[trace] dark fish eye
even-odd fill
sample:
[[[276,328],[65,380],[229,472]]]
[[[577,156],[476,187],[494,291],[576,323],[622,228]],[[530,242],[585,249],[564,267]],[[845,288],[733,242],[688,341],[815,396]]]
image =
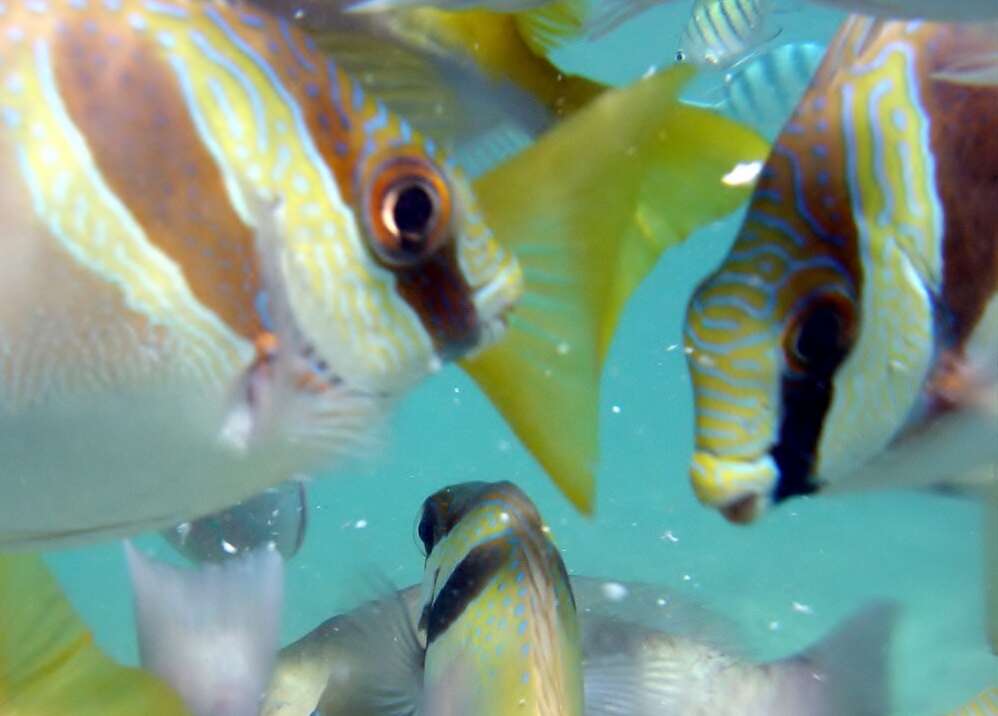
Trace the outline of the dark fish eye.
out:
[[[684,51],[680,49],[676,51],[675,58],[676,62],[681,63],[686,62],[686,55]]]
[[[428,504],[423,507],[422,514],[417,529],[417,533],[424,549],[424,554],[428,556],[432,550],[435,542],[435,530],[436,520],[432,506]]]
[[[785,345],[785,352],[788,364],[793,370],[813,374],[830,374],[841,363],[848,349],[851,338],[849,334],[849,313],[846,302],[841,299],[829,297],[813,301],[801,311],[791,324]]]
[[[440,172],[430,162],[412,157],[405,157],[386,162],[375,171],[368,189],[366,204],[366,219],[372,251],[382,263],[392,267],[409,267],[420,263],[435,253],[445,242],[449,231],[450,217],[450,200],[448,186]]]

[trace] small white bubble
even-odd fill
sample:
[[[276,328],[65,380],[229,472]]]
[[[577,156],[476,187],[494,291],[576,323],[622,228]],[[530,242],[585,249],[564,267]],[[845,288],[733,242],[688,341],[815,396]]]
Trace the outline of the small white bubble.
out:
[[[619,405],[616,405],[612,406],[611,411],[615,414],[620,414],[621,410],[621,408]]]
[[[683,581],[690,582],[692,579],[691,575],[687,574],[684,574],[682,577]]]
[[[683,348],[683,352],[687,355],[692,355],[694,351],[695,350],[691,347],[688,346]]]
[[[623,585],[616,582],[607,582],[602,585],[602,590],[605,597],[611,601],[618,602],[624,600],[628,595],[628,589]]]
[[[669,541],[673,543],[678,543],[679,539],[671,530],[666,530],[660,537],[660,539]]]
[[[460,391],[460,387],[455,387],[454,386],[453,391],[456,394],[460,394],[461,390]]]
[[[665,607],[667,604],[667,600],[664,598],[658,598],[656,601],[657,605],[661,607]]]
[[[570,346],[567,342],[561,341],[563,342],[559,342],[556,348],[558,355],[567,355],[571,350]]]
[[[668,352],[674,352],[674,351],[679,349],[680,348],[679,344],[673,344],[667,345],[666,350]]]
[[[799,613],[810,615],[814,613],[813,608],[808,605],[796,601],[792,601],[792,606],[793,610]]]
[[[236,554],[237,550],[236,546],[225,540],[221,540],[221,545],[224,551],[229,554]]]
[[[769,622],[768,627],[771,631],[775,631],[779,630],[781,626],[779,621],[774,620]]]
[[[354,525],[355,529],[363,529],[367,527],[368,523],[366,519],[358,519]]]
[[[507,523],[510,521],[510,517],[508,513],[504,511],[499,514],[500,519],[503,523]]]

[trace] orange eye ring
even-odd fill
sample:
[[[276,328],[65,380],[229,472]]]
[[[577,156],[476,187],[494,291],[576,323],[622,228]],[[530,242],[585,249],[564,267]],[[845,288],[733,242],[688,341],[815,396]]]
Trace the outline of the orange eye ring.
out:
[[[450,233],[451,223],[451,190],[439,169],[425,159],[417,157],[398,157],[384,162],[374,169],[365,201],[366,221],[371,249],[380,261],[390,267],[409,267],[419,264],[437,252],[445,243]]]
[[[830,374],[842,361],[852,346],[855,327],[853,301],[846,296],[838,293],[824,293],[811,299],[789,319],[783,337],[783,350],[786,363],[790,371],[797,374]]]

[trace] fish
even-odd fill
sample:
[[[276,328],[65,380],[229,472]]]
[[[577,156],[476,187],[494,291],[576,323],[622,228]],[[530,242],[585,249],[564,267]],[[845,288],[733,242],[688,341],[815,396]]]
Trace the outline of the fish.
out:
[[[283,558],[272,543],[219,563],[193,569],[182,569],[152,559],[126,541],[125,551],[132,587],[141,666],[174,689],[193,716],[257,716],[272,674],[276,656],[283,601]]]
[[[945,3],[934,0],[809,0],[817,3],[848,12],[886,19],[898,19],[921,20],[939,22],[974,22],[998,20],[998,7],[990,0],[957,0]]]
[[[565,566],[532,501],[511,482],[475,482],[448,486],[428,497],[421,508],[417,531],[426,555],[419,600],[419,621],[414,629],[403,604],[390,597],[385,605],[399,605],[395,609],[375,607],[366,611],[369,621],[343,634],[356,637],[347,651],[365,656],[366,667],[356,676],[359,687],[350,699],[350,713],[504,714],[509,713],[582,715],[583,697],[579,636],[574,599]],[[316,712],[328,716],[343,698],[336,688],[320,698]],[[378,654],[374,649],[388,641],[399,645],[393,654]]]
[[[475,178],[523,148],[562,119],[588,103],[606,89],[605,84],[561,70],[548,57],[551,51],[580,33],[585,6],[576,0],[558,0],[533,10],[513,13],[482,7],[457,11],[442,3],[434,5],[385,2],[355,6],[344,0],[305,0],[292,6],[278,0],[254,0],[258,4],[274,12],[289,14],[295,23],[311,34],[319,46],[331,53],[365,88],[426,134],[447,146],[467,174]]]
[[[98,647],[92,634],[68,601],[40,555],[28,552],[0,553],[0,714],[73,714],[77,716],[122,716],[140,714],[151,716],[193,716],[177,692],[159,678],[144,670],[119,664]]]
[[[993,178],[998,172],[998,147],[990,127],[998,118],[998,24],[941,24],[877,20],[854,15],[841,28],[805,97],[777,140],[753,194],[745,220],[725,261],[698,287],[687,306],[685,342],[694,394],[695,434],[690,476],[697,497],[735,523],[751,523],[773,506],[802,495],[893,488],[922,488],[955,480],[998,463],[998,399],[995,369],[998,362],[998,238],[995,228]],[[998,651],[998,565],[994,545],[986,543],[990,641]],[[998,520],[998,508],[987,507],[987,521]]]
[[[704,100],[684,98],[684,102],[696,106],[710,108],[750,126],[771,141],[776,137],[804,94],[825,53],[825,46],[817,43],[797,42],[781,45],[769,51],[748,57],[737,63],[726,72],[719,90],[714,90]]]
[[[175,523],[229,506],[300,471],[315,470],[337,455],[365,454],[368,436],[395,399],[441,366],[498,339],[508,312],[523,291],[521,267],[482,221],[469,184],[434,145],[368,95],[291,25],[259,12],[200,2],[74,2],[8,2],[0,15],[0,162],[5,306],[0,325],[5,351],[0,361],[1,453],[11,468],[0,481],[0,546],[45,546],[126,535]],[[37,450],[38,434],[58,436],[55,449]]]
[[[985,690],[971,702],[952,712],[946,716],[990,716],[994,714],[998,714],[998,687],[992,687]]]
[[[298,480],[291,480],[252,497],[223,511],[179,524],[162,532],[164,538],[178,552],[197,564],[222,562],[272,543],[286,562],[294,557],[304,542],[308,520],[305,482]]]
[[[700,66],[727,67],[757,51],[760,46],[773,39],[781,32],[781,28],[772,26],[771,18],[773,11],[772,0],[695,0],[690,17],[683,30],[676,56],[677,62],[687,62]]]
[[[567,575],[556,551],[547,560],[526,559],[536,545],[551,550],[549,532],[530,502],[510,483],[466,483],[444,489],[425,500],[416,531],[428,554],[422,583],[379,598],[326,621],[281,651],[261,716],[335,716],[409,713],[421,703],[420,691],[444,683],[430,713],[491,713],[461,687],[470,678],[485,692],[480,698],[502,714],[502,699],[509,698],[530,713],[640,716],[765,713],[780,716],[803,713],[836,716],[889,713],[885,660],[898,608],[889,603],[875,603],[858,612],[824,639],[794,657],[758,664],[741,657],[732,642],[732,624],[664,587]],[[581,713],[574,698],[553,694],[538,707],[530,694],[507,684],[495,695],[506,671],[518,672],[540,643],[548,644],[551,659],[580,665],[584,701]],[[570,625],[561,609],[570,606],[576,617],[578,634],[560,631],[523,652],[518,643],[531,633],[541,605],[549,604],[552,589],[558,617],[542,624]],[[432,652],[439,641],[469,670],[458,669]],[[551,687],[562,682],[563,668],[551,668],[549,680],[529,678],[527,683]],[[525,598],[522,623],[515,618],[518,597]],[[444,615],[447,626],[441,633],[435,625]],[[490,556],[488,550],[502,548],[504,554]]]
[[[993,399],[991,370],[998,356],[995,271],[998,237],[988,220],[994,190],[989,178],[998,172],[998,145],[991,141],[990,122],[998,117],[998,85],[979,84],[967,66],[998,51],[997,27],[873,21],[856,16],[843,25],[809,90],[775,144],[753,194],[745,220],[726,260],[694,291],[686,316],[686,343],[695,399],[696,429],[691,474],[697,497],[736,521],[750,521],[786,499],[856,484],[858,475],[872,484],[925,485],[998,461],[994,441],[970,440],[996,434],[987,403]]]

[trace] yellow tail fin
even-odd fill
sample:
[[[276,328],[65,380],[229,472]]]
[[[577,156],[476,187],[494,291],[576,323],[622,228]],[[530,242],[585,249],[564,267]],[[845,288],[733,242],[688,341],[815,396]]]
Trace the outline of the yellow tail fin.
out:
[[[602,363],[625,302],[665,249],[682,241],[690,232],[729,213],[747,198],[751,185],[724,180],[738,164],[762,163],[767,150],[766,142],[745,127],[703,110],[679,104],[677,95],[694,71],[690,66],[675,66],[626,88],[606,92],[521,153],[477,181],[475,187],[483,212],[498,236],[517,253],[524,267],[528,295],[512,316],[509,335],[492,348],[463,364],[570,501],[585,514],[593,511],[597,434],[598,390]]]
[[[102,652],[93,642],[92,636],[66,599],[38,555],[20,554],[0,554],[0,714],[29,716],[189,716],[177,695],[154,677],[140,670],[119,665]]]

